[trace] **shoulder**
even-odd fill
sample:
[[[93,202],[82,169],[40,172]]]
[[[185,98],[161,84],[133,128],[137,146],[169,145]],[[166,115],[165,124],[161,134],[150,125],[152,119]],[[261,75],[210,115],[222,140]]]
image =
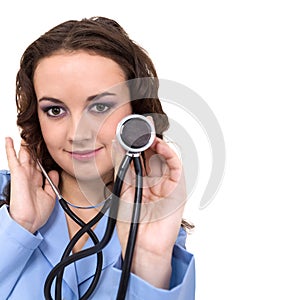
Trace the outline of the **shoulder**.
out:
[[[3,192],[4,187],[8,184],[7,183],[10,179],[10,172],[7,170],[0,170],[0,199],[2,198]]]

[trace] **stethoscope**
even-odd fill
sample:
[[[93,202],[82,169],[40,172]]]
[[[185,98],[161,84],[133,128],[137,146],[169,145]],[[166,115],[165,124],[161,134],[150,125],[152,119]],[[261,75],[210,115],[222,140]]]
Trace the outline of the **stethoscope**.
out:
[[[64,269],[72,263],[88,256],[95,255],[97,256],[96,270],[90,285],[80,299],[81,300],[87,299],[91,296],[99,281],[102,269],[103,258],[102,251],[107,245],[111,239],[114,231],[117,219],[120,200],[120,196],[125,176],[132,160],[136,176],[134,203],[132,211],[131,221],[125,254],[123,261],[122,271],[116,300],[121,300],[125,299],[131,268],[140,217],[143,188],[143,182],[141,158],[141,153],[150,147],[154,140],[155,136],[155,130],[153,124],[144,116],[136,114],[132,114],[122,119],[119,123],[116,130],[116,136],[119,143],[126,151],[117,173],[111,196],[105,201],[101,209],[95,217],[87,223],[82,220],[72,211],[70,203],[63,198],[59,190],[49,177],[38,160],[38,164],[43,174],[55,193],[61,206],[64,210],[81,228],[74,236],[67,245],[59,263],[49,273],[44,286],[44,295],[46,300],[52,300],[51,289],[53,283],[55,279],[55,300],[62,300],[62,284]],[[94,245],[91,247],[72,254],[71,253],[72,249],[80,238],[85,232],[89,235]],[[103,217],[106,212],[108,212],[108,218],[104,235],[100,241],[91,228]]]

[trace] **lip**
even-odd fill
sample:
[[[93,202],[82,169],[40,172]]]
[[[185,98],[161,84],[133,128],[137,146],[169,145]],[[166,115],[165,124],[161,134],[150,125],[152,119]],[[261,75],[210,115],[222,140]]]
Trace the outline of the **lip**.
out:
[[[103,147],[102,147],[95,149],[91,150],[87,150],[73,151],[65,151],[68,152],[71,156],[72,158],[77,160],[84,161],[89,160],[94,158]]]

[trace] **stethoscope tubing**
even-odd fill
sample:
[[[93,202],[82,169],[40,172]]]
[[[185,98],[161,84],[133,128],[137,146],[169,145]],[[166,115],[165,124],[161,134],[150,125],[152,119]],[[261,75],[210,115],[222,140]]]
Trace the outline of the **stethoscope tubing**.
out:
[[[101,273],[103,261],[103,256],[101,251],[97,253],[97,259],[96,270],[94,275],[93,280],[88,289],[82,297],[82,299],[87,299],[91,294],[95,288],[94,286],[98,283]],[[64,210],[76,223],[82,227],[86,225],[69,207],[66,201],[63,198],[59,200],[60,204]],[[61,300],[62,282],[63,278],[63,274],[64,268],[56,275],[55,292],[55,300]],[[84,232],[83,231],[75,234],[75,235],[70,241],[63,254],[61,260],[65,259],[71,252],[73,248],[77,242]],[[87,232],[95,245],[100,242],[94,231],[89,228]],[[106,202],[106,207],[103,207],[99,213],[101,219],[108,207],[108,202]]]
[[[125,254],[117,297],[116,300],[121,300],[125,299],[128,284],[130,275],[133,256],[140,216],[142,197],[143,184],[142,177],[142,171],[140,155],[127,153],[124,157],[119,168],[114,185],[112,196],[110,201],[106,201],[101,211],[91,220],[87,223],[83,222],[69,207],[67,203],[56,189],[55,193],[59,196],[59,202],[64,210],[81,228],[70,241],[65,250],[60,261],[52,270],[47,277],[44,288],[44,295],[46,300],[52,300],[51,291],[51,286],[56,277],[55,294],[55,300],[61,300],[62,283],[63,273],[65,268],[72,263],[78,260],[97,253],[97,263],[94,277],[89,287],[80,300],[85,300],[91,296],[96,287],[101,275],[103,258],[101,252],[111,239],[114,231],[118,214],[120,195],[126,173],[133,159],[136,176],[136,184],[134,202],[131,223]],[[70,255],[75,244],[84,233],[88,233],[93,241],[94,246]],[[100,220],[109,208],[109,214],[106,229],[103,237],[100,242],[91,228]],[[50,183],[55,187],[50,179]],[[45,175],[43,168],[41,169]]]
[[[139,224],[140,219],[141,205],[143,189],[143,177],[140,159],[140,156],[134,156],[133,158],[136,177],[136,182],[134,202],[130,229],[128,238],[127,243],[122,269],[121,280],[120,278],[119,288],[116,300],[121,300],[125,299],[126,292],[129,280],[130,274],[135,245]]]

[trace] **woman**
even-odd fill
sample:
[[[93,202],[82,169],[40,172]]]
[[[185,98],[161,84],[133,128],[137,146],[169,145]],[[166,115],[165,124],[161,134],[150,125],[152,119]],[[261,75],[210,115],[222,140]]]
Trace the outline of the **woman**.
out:
[[[65,213],[58,203],[55,194],[48,181],[44,179],[37,161],[45,168],[50,178],[60,190],[63,197],[71,203],[71,208],[85,224],[97,215],[101,206],[110,195],[115,177],[123,155],[118,143],[114,142],[116,128],[121,119],[133,113],[152,116],[157,136],[150,148],[143,153],[143,173],[144,179],[143,204],[127,292],[128,299],[194,299],[194,265],[193,256],[184,250],[185,232],[182,228],[186,225],[181,219],[186,198],[184,181],[180,161],[174,152],[161,138],[168,125],[168,121],[157,96],[158,85],[156,71],[150,59],[142,48],[135,44],[115,21],[100,17],[76,21],[68,21],[53,28],[30,45],[23,54],[19,71],[17,75],[16,94],[18,113],[17,123],[21,130],[22,143],[20,151],[16,154],[12,139],[6,138],[6,150],[10,173],[2,173],[2,189],[9,178],[12,184],[6,186],[5,204],[0,209],[0,286],[2,299],[42,299],[44,295],[43,287],[49,273],[59,262],[66,246],[81,227]],[[103,250],[103,262],[100,280],[89,299],[116,299],[129,229],[127,212],[134,195],[133,175],[129,172],[123,186],[116,229],[108,245]],[[95,271],[96,257],[90,256],[70,265],[64,270],[61,295],[54,291],[56,284],[51,284],[51,295],[68,299],[80,299],[90,287]],[[71,251],[77,253],[93,245],[91,238],[88,234],[83,234]],[[92,228],[98,237],[103,236],[107,220],[106,215]]]

